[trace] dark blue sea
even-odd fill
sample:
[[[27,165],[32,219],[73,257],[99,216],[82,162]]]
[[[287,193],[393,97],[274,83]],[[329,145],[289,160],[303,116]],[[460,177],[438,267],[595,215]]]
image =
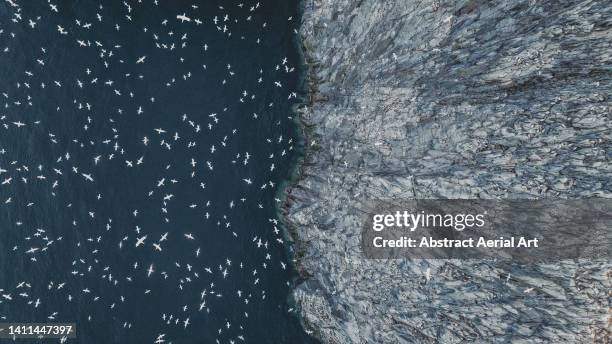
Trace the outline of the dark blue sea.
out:
[[[298,0],[220,1],[137,0],[121,1],[10,0],[0,4],[0,322],[68,322],[77,324],[77,339],[66,340],[70,343],[314,343],[304,331],[289,298],[295,274],[291,253],[278,212],[283,201],[280,187],[290,176],[302,149],[292,107],[300,101],[302,68],[296,41],[299,21]],[[42,341],[22,339],[23,343]]]

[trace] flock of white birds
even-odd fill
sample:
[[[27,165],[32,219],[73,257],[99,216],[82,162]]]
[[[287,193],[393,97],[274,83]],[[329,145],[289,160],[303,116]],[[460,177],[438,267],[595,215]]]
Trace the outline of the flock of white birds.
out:
[[[190,3],[180,1],[138,0],[95,3],[60,1],[2,0],[0,29],[1,95],[0,126],[0,246],[5,262],[0,264],[0,322],[23,322],[34,316],[38,322],[76,322],[79,339],[60,338],[59,342],[175,343],[192,342],[241,343],[270,330],[246,326],[253,317],[255,324],[291,317],[292,309],[284,303],[291,276],[282,229],[275,215],[280,203],[279,186],[287,176],[298,146],[292,129],[291,104],[297,101],[295,56],[285,50],[272,51],[267,39],[294,25],[292,16],[281,17],[282,27],[272,27],[267,19],[276,11],[255,0]],[[277,316],[265,313],[276,308]],[[295,28],[284,35],[295,36]]]

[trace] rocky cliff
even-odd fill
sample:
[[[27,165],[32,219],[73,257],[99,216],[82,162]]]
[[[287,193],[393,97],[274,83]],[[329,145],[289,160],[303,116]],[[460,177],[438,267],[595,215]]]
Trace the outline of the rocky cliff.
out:
[[[368,200],[395,198],[555,198],[612,197],[611,133],[612,55],[612,2],[602,1],[525,1],[305,0],[301,35],[310,72],[310,102],[301,111],[308,138],[308,156],[302,168],[300,181],[289,191],[287,218],[297,231],[299,247],[299,266],[305,279],[294,292],[305,325],[326,343],[578,342],[610,342],[610,304],[611,276],[610,261],[579,260],[527,266],[479,261],[421,260],[370,260],[363,257],[360,247],[361,208]]]

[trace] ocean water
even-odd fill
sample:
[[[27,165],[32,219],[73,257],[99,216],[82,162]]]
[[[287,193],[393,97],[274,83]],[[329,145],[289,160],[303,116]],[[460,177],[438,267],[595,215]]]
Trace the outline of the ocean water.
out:
[[[291,108],[299,99],[300,62],[295,43],[299,8],[296,0],[236,1],[22,1],[0,2],[0,183],[0,322],[76,322],[78,338],[66,342],[85,343],[306,343],[314,342],[303,330],[288,299],[295,273],[291,265],[290,249],[277,214],[279,185],[287,179],[300,153],[300,141]]]

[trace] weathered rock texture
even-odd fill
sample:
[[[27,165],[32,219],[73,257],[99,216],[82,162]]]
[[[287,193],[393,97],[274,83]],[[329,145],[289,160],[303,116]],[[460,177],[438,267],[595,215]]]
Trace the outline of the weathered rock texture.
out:
[[[612,57],[612,3],[608,1],[525,1],[305,0],[301,34],[310,71],[312,102],[303,109],[303,119],[308,130],[310,153],[302,169],[302,179],[289,193],[288,219],[297,230],[301,247],[299,263],[305,278],[294,293],[307,327],[326,343],[436,343],[493,342],[571,343],[610,342],[611,261],[562,261],[555,264],[528,266],[472,261],[365,260],[359,248],[362,206],[366,200],[381,198],[455,198],[612,197],[611,133]]]

